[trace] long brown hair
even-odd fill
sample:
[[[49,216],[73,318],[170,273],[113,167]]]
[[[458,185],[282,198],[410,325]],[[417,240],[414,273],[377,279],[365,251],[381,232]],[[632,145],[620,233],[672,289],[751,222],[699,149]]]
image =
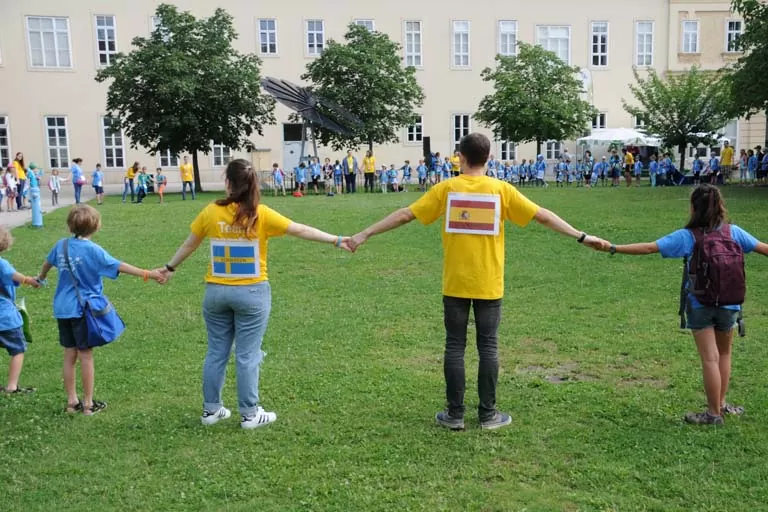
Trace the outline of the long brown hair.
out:
[[[15,160],[18,161],[22,169],[26,169],[24,161],[23,153],[19,152],[15,155]],[[20,158],[18,158],[19,153],[20,154],[23,156]]]
[[[691,216],[688,223],[685,227],[687,229],[701,229],[705,231],[712,231],[728,221],[728,213],[719,189],[711,184],[701,184],[695,188],[691,195]]]
[[[225,171],[225,177],[229,184],[229,194],[227,198],[215,201],[218,206],[227,206],[231,204],[236,204],[238,208],[234,220],[234,224],[244,227],[247,235],[254,227],[258,217],[257,212],[260,200],[260,192],[257,174],[248,161],[243,159],[237,159],[229,162]]]

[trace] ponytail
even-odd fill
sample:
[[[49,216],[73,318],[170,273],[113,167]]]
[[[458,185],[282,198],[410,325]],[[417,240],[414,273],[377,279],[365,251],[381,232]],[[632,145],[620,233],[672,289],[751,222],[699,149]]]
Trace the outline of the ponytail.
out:
[[[259,181],[256,172],[245,159],[237,159],[229,162],[225,172],[226,179],[229,184],[230,193],[227,198],[215,201],[218,206],[238,205],[233,224],[244,227],[247,237],[254,230],[258,215],[258,208],[260,200],[260,194]]]
[[[727,217],[728,213],[723,200],[719,189],[711,184],[702,184],[695,188],[691,195],[691,216],[685,229],[701,229],[708,232],[716,229],[728,221]]]

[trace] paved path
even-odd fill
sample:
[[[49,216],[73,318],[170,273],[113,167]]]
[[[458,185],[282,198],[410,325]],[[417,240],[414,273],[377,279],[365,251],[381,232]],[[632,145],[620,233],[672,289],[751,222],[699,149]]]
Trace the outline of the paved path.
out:
[[[59,207],[51,207],[50,194],[47,186],[41,187],[41,197],[43,214],[48,213],[58,208],[68,207],[74,204],[74,191],[72,186],[63,185],[62,190],[59,196]],[[24,225],[32,221],[32,216],[31,209],[9,212],[5,210],[5,201],[3,200],[2,208],[4,208],[0,214],[0,226],[10,229]],[[121,195],[123,190],[122,185],[107,185],[104,192],[108,195]],[[81,198],[85,201],[91,201],[95,196],[92,187],[84,185]],[[223,183],[203,183],[203,187],[205,191],[210,191],[223,190]],[[166,193],[180,193],[180,187],[172,184],[166,189]]]

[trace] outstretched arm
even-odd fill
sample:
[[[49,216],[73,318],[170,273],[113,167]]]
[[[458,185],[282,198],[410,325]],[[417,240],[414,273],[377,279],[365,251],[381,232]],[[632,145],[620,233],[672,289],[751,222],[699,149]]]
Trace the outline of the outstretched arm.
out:
[[[767,256],[768,256],[768,244],[767,244],[763,242],[759,242],[754,251],[762,255]]]
[[[294,222],[291,222],[286,230],[286,234],[305,240],[323,243],[331,243],[338,247],[351,252],[351,248],[349,246],[349,238],[330,234],[310,226]]]
[[[39,275],[38,278],[40,281],[44,281],[46,278],[47,274],[53,266],[47,261],[46,260],[43,264]]]
[[[362,244],[368,240],[372,236],[392,230],[408,223],[414,220],[415,216],[411,210],[406,207],[398,210],[352,237],[349,243],[353,252]]]
[[[538,223],[552,230],[569,237],[579,240],[584,233],[577,230],[553,212],[544,208],[540,208],[537,212],[534,218]],[[603,246],[607,244],[605,241],[591,235],[587,235],[582,242],[585,245],[598,250]]]
[[[34,288],[38,288],[41,286],[38,280],[32,277],[27,276],[22,274],[16,271],[12,276],[12,280],[23,285],[28,285]]]
[[[658,253],[659,249],[656,242],[652,242],[648,243],[640,243],[615,246],[615,251],[616,253],[632,255],[646,255]],[[608,250],[610,251],[610,245]]]

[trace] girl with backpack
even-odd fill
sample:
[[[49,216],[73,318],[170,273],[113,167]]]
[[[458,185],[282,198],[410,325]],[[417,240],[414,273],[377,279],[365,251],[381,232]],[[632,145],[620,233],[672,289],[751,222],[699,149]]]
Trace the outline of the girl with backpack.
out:
[[[734,329],[737,325],[741,326],[741,307],[745,294],[744,254],[755,252],[768,256],[768,246],[737,226],[728,223],[727,212],[719,189],[709,184],[702,184],[695,188],[691,196],[690,219],[685,227],[653,242],[617,246],[607,242],[597,249],[614,254],[643,255],[659,253],[665,258],[684,258],[684,276],[681,296],[681,316],[687,328],[691,330],[702,362],[703,378],[708,405],[706,411],[686,414],[685,421],[694,424],[723,424],[723,414],[740,415],[745,409],[726,402],[731,370],[731,351]]]

